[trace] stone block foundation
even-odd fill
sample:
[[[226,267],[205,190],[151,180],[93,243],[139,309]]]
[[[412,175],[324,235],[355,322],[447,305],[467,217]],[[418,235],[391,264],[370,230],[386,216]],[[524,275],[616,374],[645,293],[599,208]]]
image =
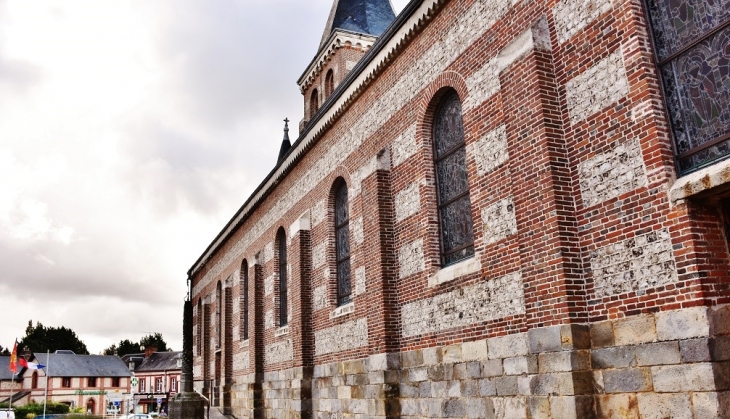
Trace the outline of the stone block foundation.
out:
[[[232,386],[234,416],[253,417],[254,406],[261,402],[263,417],[331,419],[400,418],[538,418],[567,419],[606,418],[730,418],[730,335],[724,322],[730,314],[730,306],[712,307],[695,307],[587,324],[549,326],[500,337],[393,353],[373,355],[365,358],[315,365],[310,375],[304,368],[293,368],[264,374],[258,402],[253,374]],[[302,389],[311,385],[311,400],[302,397]]]

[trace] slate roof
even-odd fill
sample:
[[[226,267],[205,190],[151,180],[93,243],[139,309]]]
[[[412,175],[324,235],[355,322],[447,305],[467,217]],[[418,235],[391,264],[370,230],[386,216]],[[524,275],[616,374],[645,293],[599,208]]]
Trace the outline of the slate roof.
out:
[[[13,375],[9,369],[10,360],[10,356],[0,356],[0,380],[13,380]],[[20,377],[16,377],[16,379],[20,379]],[[19,371],[20,373],[20,368]]]
[[[170,352],[155,352],[145,359],[140,366],[135,369],[135,372],[155,371],[176,370],[182,369],[177,366],[177,359],[182,356],[182,351],[172,351]]]
[[[375,36],[380,36],[395,19],[395,14],[389,0],[335,0],[332,7],[320,44],[320,49],[335,29],[341,29],[352,32]]]
[[[35,356],[38,362],[46,366],[50,377],[130,377],[132,374],[124,363],[119,357],[112,355],[108,356],[98,355],[84,355],[54,354],[36,353]]]

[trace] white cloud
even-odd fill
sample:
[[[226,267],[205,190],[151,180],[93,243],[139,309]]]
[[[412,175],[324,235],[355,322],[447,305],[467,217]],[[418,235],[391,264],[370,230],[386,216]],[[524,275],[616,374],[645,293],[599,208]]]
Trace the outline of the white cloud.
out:
[[[22,335],[29,319],[49,325],[71,327],[95,353],[123,338],[136,339],[149,332],[161,332],[174,348],[181,348],[181,317],[187,270],[274,165],[282,135],[282,119],[300,120],[303,101],[295,82],[316,51],[332,1],[249,0],[242,2],[200,2],[189,0],[102,2],[95,0],[0,0],[0,257],[0,305],[9,316],[0,316],[0,345],[7,346]],[[393,1],[398,11],[406,0]]]

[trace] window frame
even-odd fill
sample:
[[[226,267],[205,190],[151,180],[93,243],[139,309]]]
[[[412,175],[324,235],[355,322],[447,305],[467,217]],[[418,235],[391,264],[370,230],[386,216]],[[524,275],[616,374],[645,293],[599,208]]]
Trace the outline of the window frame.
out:
[[[286,231],[281,226],[276,235],[277,251],[278,285],[279,302],[278,306],[279,318],[279,327],[284,327],[288,325],[288,294],[287,249]]]
[[[448,88],[435,98],[433,108],[433,113],[430,130],[436,199],[436,206],[438,219],[439,245],[439,259],[441,267],[447,267],[473,257],[475,253],[475,244],[471,201],[470,195],[468,169],[466,158],[466,144],[464,130],[462,101],[457,91],[452,88]],[[445,250],[447,231],[445,231],[445,221],[442,215],[443,210],[465,198],[469,201],[469,221],[471,225],[471,241],[449,250]],[[464,154],[464,164],[463,171],[466,177],[466,189],[453,196],[447,202],[441,202],[441,195],[444,185],[441,184],[439,176],[439,164],[462,150]],[[442,110],[454,97],[459,103],[459,115],[462,134],[460,142],[445,150],[439,156],[438,151],[437,127],[439,123],[438,119]],[[472,250],[465,255],[457,259],[447,261],[447,257],[469,248]]]
[[[241,339],[245,340],[249,339],[249,282],[248,263],[246,259],[244,259],[241,264],[241,268],[240,272],[241,278],[240,277],[241,285],[241,326]]]
[[[651,45],[652,55],[662,98],[662,103],[667,119],[668,130],[672,139],[671,144],[674,159],[674,163],[678,176],[683,176],[702,169],[721,161],[730,159],[730,152],[726,153],[712,159],[708,159],[699,164],[689,163],[689,167],[682,169],[681,160],[694,155],[719,144],[730,141],[730,131],[680,153],[678,146],[678,137],[674,130],[675,114],[670,108],[669,103],[672,95],[668,94],[666,86],[667,81],[662,69],[666,66],[672,66],[684,55],[690,52],[699,45],[725,30],[730,29],[730,18],[720,23],[716,27],[704,32],[665,57],[661,59],[657,41],[655,23],[652,17],[650,1],[658,2],[662,0],[642,0],[642,7]],[[679,112],[682,122],[682,128],[686,131],[691,122],[687,122],[684,113],[690,107],[680,105]],[[675,75],[679,73],[672,68],[669,72]]]
[[[350,223],[348,186],[344,179],[340,178],[334,183],[334,192],[333,196],[334,200],[334,214],[333,221],[335,240],[335,262],[337,301],[337,306],[342,306],[352,302],[352,282],[351,267],[350,263],[351,259],[351,242],[349,232],[349,221]],[[340,242],[340,232],[345,231],[347,241],[346,245],[348,254],[344,255],[340,252],[343,248]],[[343,273],[342,266],[347,263],[347,285],[349,292],[345,293],[341,276]],[[344,204],[345,208],[346,218],[339,220],[340,208]],[[344,193],[344,203],[339,201]]]
[[[62,379],[61,387],[64,388],[70,388],[72,384],[72,381],[71,377],[61,377]]]
[[[87,387],[90,388],[96,388],[97,386],[97,377],[87,377]]]

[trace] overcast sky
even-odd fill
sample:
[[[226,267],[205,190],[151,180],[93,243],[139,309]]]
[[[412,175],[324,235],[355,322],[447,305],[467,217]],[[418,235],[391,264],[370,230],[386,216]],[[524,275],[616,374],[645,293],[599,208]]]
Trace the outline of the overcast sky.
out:
[[[315,54],[333,0],[108,0],[0,0],[0,345],[7,347],[23,336],[28,321],[72,328],[94,354],[122,339],[138,340],[147,333],[160,332],[175,351],[182,348],[182,311],[187,270],[274,165],[282,137],[283,118],[292,119],[295,134],[304,106],[296,81]],[[391,0],[397,14],[408,0]]]

